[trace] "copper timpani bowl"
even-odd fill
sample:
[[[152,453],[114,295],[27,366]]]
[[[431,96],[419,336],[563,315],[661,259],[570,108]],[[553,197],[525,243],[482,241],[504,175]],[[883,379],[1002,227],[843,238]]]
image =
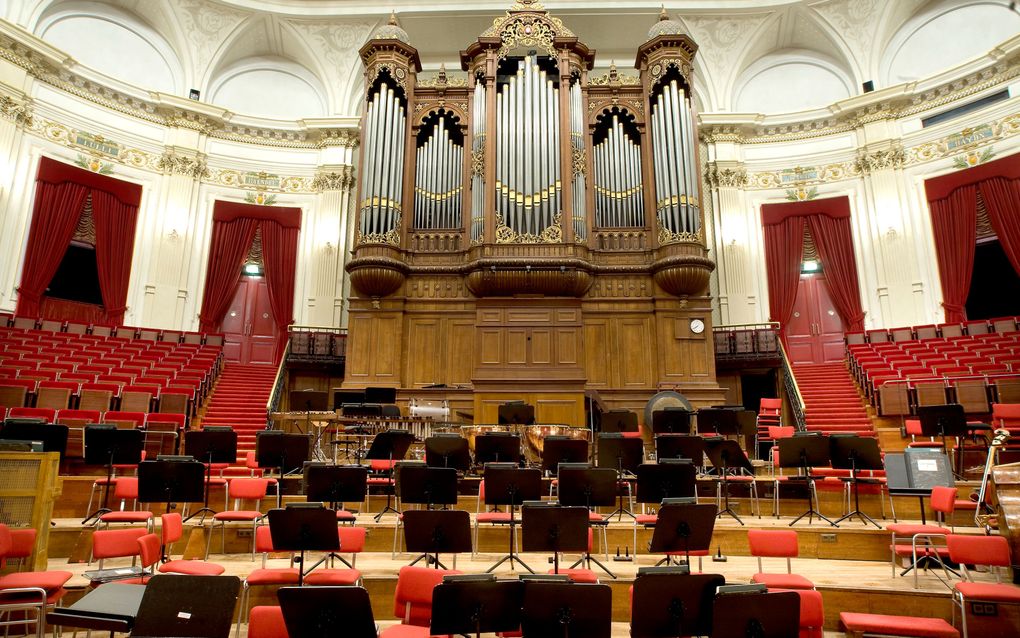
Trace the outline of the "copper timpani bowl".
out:
[[[572,439],[589,441],[590,432],[587,428],[562,425],[532,425],[523,427],[524,448],[526,459],[533,464],[541,464],[545,438],[551,436],[564,436]]]
[[[492,433],[504,433],[513,431],[515,426],[499,425],[462,425],[459,429],[461,435],[468,440],[469,450],[473,458],[475,454],[475,440],[477,436]]]

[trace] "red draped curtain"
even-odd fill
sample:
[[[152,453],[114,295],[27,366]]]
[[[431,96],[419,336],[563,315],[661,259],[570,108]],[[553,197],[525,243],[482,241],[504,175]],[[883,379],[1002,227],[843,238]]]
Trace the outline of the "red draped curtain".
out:
[[[826,283],[835,305],[846,326],[847,331],[860,331],[864,329],[864,313],[861,303],[858,282],[858,273],[854,256],[850,223],[849,217],[832,218],[822,213],[805,217],[826,274]]]
[[[240,217],[231,221],[223,221],[214,219],[209,262],[202,305],[199,315],[200,329],[208,333],[216,330],[232,300],[236,286],[240,278],[244,260],[250,248],[258,222],[256,219]]]
[[[765,225],[764,230],[767,281],[769,294],[770,321],[778,322],[784,328],[791,315],[797,295],[803,249],[803,233],[804,221],[802,217],[789,217],[777,223]]]
[[[1020,180],[1008,179],[1000,177],[996,177],[982,182],[979,187],[984,200],[989,219],[1003,249],[1015,271],[1020,275]]]
[[[298,237],[299,229],[295,227],[286,227],[273,220],[262,220],[260,224],[264,269],[272,310],[281,335],[286,334],[288,326],[293,322],[293,313]]]
[[[92,194],[93,219],[96,233],[96,251],[97,267],[101,293],[105,310],[105,323],[112,325],[121,325],[125,313],[133,250],[138,205],[132,206],[123,202],[107,192],[94,190]]]

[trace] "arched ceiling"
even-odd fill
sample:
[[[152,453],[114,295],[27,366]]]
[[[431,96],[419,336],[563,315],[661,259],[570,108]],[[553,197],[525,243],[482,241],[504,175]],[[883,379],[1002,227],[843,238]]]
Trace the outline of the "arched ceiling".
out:
[[[426,74],[445,64],[449,70],[459,69],[459,52],[509,7],[512,1],[418,0],[205,0],[0,0],[0,15],[42,37],[93,69],[147,89],[186,95],[191,87],[201,90],[203,97],[240,114],[282,117],[356,115],[360,109],[362,69],[357,50],[394,9],[420,55]],[[690,0],[665,2],[667,11],[686,26],[698,45],[696,94],[703,111],[783,113],[818,108],[860,93],[863,81],[872,80],[877,89],[931,75],[985,53],[1020,30],[1020,14],[1005,0]],[[660,10],[660,0],[547,0],[544,6],[597,52],[596,67],[607,67],[613,62],[626,73]],[[149,80],[129,62],[142,59],[166,63]],[[294,97],[290,104],[265,102],[274,90]],[[94,37],[98,19],[115,35],[99,42]]]

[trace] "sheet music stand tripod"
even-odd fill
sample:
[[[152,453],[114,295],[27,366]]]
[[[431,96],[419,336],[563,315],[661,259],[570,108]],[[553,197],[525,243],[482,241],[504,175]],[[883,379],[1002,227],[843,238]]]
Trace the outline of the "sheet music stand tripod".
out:
[[[968,424],[963,406],[959,404],[948,404],[944,405],[918,406],[917,412],[923,436],[941,437],[943,449],[948,452],[947,438],[952,438],[958,442],[955,455],[953,472],[957,479],[962,479],[964,474],[963,459],[963,441],[971,428]]]
[[[564,436],[549,436],[544,439],[541,464],[542,471],[548,475],[555,474],[561,463],[587,463],[589,459],[589,446],[588,441],[581,439],[575,439]]]
[[[524,586],[524,596],[521,615],[521,625],[524,638],[609,638],[611,634],[612,614],[612,595],[610,586],[605,584],[571,583],[540,581],[525,581]]]
[[[854,499],[854,509],[847,514],[835,520],[836,525],[845,520],[852,520],[852,516],[858,516],[866,526],[869,522],[881,530],[880,525],[869,516],[860,510],[859,491],[859,485],[862,480],[857,475],[859,470],[871,470],[884,469],[877,440],[872,437],[860,437],[853,435],[835,435],[830,437],[830,444],[831,466],[836,469],[851,469],[850,484]]]
[[[345,502],[358,502],[363,500],[366,493],[367,484],[368,468],[358,465],[330,465],[311,463],[305,466],[304,481],[306,498],[308,501],[329,503],[330,508],[337,511],[343,508]]]
[[[687,566],[680,567],[640,568],[633,584],[633,599],[631,625],[631,638],[672,638],[678,636],[703,636],[711,632],[712,618],[712,605],[717,587],[725,584],[725,578],[717,574],[690,574]]]
[[[485,571],[489,574],[508,560],[512,571],[516,562],[530,573],[535,572],[515,554],[516,528],[519,521],[516,517],[516,510],[526,501],[535,501],[541,499],[541,471],[534,468],[519,468],[511,464],[499,464],[491,463],[485,466],[486,495],[485,499],[487,504],[504,505],[509,506],[509,553]]]
[[[810,525],[815,516],[837,527],[837,523],[828,518],[815,509],[815,493],[814,480],[810,475],[810,468],[828,466],[830,462],[830,443],[828,435],[797,435],[776,440],[779,450],[779,465],[783,468],[796,467],[800,470],[806,486],[808,505],[807,510],[790,522],[788,526],[792,526],[808,515]],[[776,490],[780,489],[777,482]]]
[[[799,635],[800,605],[800,597],[795,591],[755,593],[718,593],[713,602],[713,613],[712,638],[788,638]]]
[[[466,472],[470,469],[471,463],[467,439],[455,433],[438,433],[425,439],[425,460],[427,465],[431,467],[452,468],[462,473]]]
[[[203,507],[186,518],[185,523],[201,514],[203,523],[207,513],[215,514],[214,510],[209,507],[209,494],[212,477],[212,464],[217,463],[225,463],[232,464],[237,462],[237,433],[229,426],[208,426],[201,430],[191,430],[185,432],[185,450],[187,454],[202,462],[205,470],[203,503]]]
[[[597,453],[597,465],[601,467],[613,467],[617,470],[619,481],[625,484],[630,491],[630,483],[626,477],[634,475],[638,466],[642,463],[644,454],[644,443],[642,439],[624,437],[621,433],[614,434],[599,434]],[[619,498],[619,503],[616,509],[604,518],[608,521],[616,515],[620,521],[625,514],[632,519],[636,518],[634,514],[624,506],[623,491],[618,488]]]
[[[114,425],[98,424],[85,426],[84,437],[85,454],[84,461],[85,465],[104,465],[107,471],[106,486],[100,508],[88,514],[82,522],[82,526],[94,519],[98,522],[99,517],[113,510],[108,507],[109,497],[113,484],[113,465],[137,464],[141,462],[141,456],[144,443],[144,431],[136,429],[119,429]]]
[[[730,506],[729,497],[730,470],[745,470],[752,473],[749,490],[751,491],[753,514],[753,504],[756,499],[756,489],[753,476],[753,467],[737,441],[719,438],[706,439],[706,453],[718,475],[717,480],[721,481],[719,488],[723,497],[723,508],[718,513],[718,517],[726,513],[743,526],[743,522]]]
[[[448,576],[433,589],[432,615],[429,635],[472,635],[478,638],[484,633],[517,631],[521,624],[521,611],[524,585],[521,581],[498,580],[491,574]]]
[[[559,574],[559,553],[564,552],[578,552],[582,554],[588,553],[588,509],[580,506],[562,506],[555,502],[524,503],[521,510],[522,518],[523,550],[527,552],[553,552],[553,574]]]
[[[615,505],[618,489],[618,474],[615,469],[608,467],[599,467],[593,468],[587,464],[564,464],[559,465],[558,478],[558,497],[561,505],[570,506],[583,506],[592,513],[596,507]],[[584,556],[573,564],[571,569],[584,562],[589,568],[591,561],[615,580],[616,575],[586,550]],[[607,532],[608,518],[604,518],[600,521],[593,521],[589,514],[589,524],[601,526],[603,533],[602,544],[608,560]]]
[[[436,506],[440,506],[444,509],[457,503],[457,471],[453,468],[429,467],[423,463],[403,461],[395,466],[395,486],[401,505],[423,505],[430,511]],[[394,531],[394,550],[397,545],[402,521],[399,516]],[[426,555],[427,563],[432,559]],[[406,516],[407,510],[401,515]]]
[[[438,569],[447,569],[439,559],[439,555],[448,553],[453,555],[452,569],[456,569],[457,553],[472,552],[470,515],[466,510],[408,510],[403,513],[403,522],[406,550],[412,553],[421,553],[409,565],[414,565],[425,558],[427,566],[434,566]]]
[[[671,434],[687,435],[691,434],[691,417],[692,413],[683,408],[665,408],[667,409],[654,411],[652,414],[652,435]]]
[[[172,511],[174,503],[198,502],[203,496],[204,490],[203,485],[205,474],[205,466],[190,456],[161,457],[154,460],[146,460],[139,463],[137,474],[138,478],[138,503],[165,503],[165,513]]]
[[[655,564],[671,563],[673,555],[683,552],[686,564],[690,566],[690,552],[704,552],[709,550],[716,520],[716,506],[711,504],[677,503],[680,499],[667,499],[661,504],[649,548],[649,553],[666,555]]]
[[[521,459],[521,440],[519,434],[508,432],[490,432],[475,437],[475,465],[484,466],[493,463],[511,463],[519,466]]]
[[[277,593],[288,634],[305,638],[331,638],[337,635],[338,628],[343,627],[344,638],[377,638],[376,628],[368,591],[359,586],[332,586],[294,587],[280,587]]]
[[[370,461],[387,461],[390,478],[394,477],[393,469],[396,462],[404,459],[408,450],[415,440],[414,435],[407,430],[387,430],[376,435],[365,458]],[[388,512],[399,513],[392,505],[392,497],[395,490],[395,482],[393,489],[387,492],[387,500],[384,508],[373,517],[377,523]]]
[[[271,509],[267,514],[274,551],[299,552],[298,586],[302,586],[304,577],[320,564],[328,559],[329,555],[319,560],[309,569],[305,570],[305,551],[324,551],[334,555],[340,550],[339,535],[334,511],[322,507],[321,503],[306,504],[302,503],[282,508]]]
[[[673,434],[657,434],[655,438],[656,459],[660,462],[665,459],[688,459],[697,467],[703,467],[704,461],[705,439],[697,435]]]
[[[309,459],[311,442],[310,436],[306,434],[287,434],[277,430],[266,430],[256,433],[256,462],[259,468],[274,468],[279,471],[280,479],[276,484],[277,508],[282,506],[283,479],[285,475],[295,472],[303,468],[303,464]]]

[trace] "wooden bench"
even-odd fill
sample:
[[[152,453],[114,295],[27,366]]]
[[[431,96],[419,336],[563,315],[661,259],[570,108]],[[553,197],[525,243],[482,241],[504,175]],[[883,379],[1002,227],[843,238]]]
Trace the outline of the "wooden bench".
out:
[[[954,627],[943,619],[848,612],[840,612],[840,625],[845,630],[847,638],[862,638],[867,634],[874,634],[884,636],[896,636],[920,638],[959,638],[960,634]]]

